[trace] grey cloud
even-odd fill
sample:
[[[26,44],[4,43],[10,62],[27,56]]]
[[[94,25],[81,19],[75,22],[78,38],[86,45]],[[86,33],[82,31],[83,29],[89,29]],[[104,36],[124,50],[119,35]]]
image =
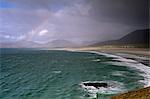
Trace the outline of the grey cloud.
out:
[[[7,0],[5,1],[11,2],[15,4],[21,8],[30,9],[28,10],[35,9],[47,9],[52,11],[55,10],[61,10],[61,9],[66,7],[69,6],[69,8],[70,8],[76,4],[84,4],[82,8],[82,9],[87,5],[91,5],[90,13],[91,17],[97,20],[97,21],[112,22],[116,22],[120,23],[121,22],[125,24],[131,24],[137,26],[144,26],[144,27],[148,26],[149,6],[149,0],[111,0],[17,0],[9,1],[11,0]],[[83,11],[83,13],[85,12],[87,11]]]
[[[50,41],[56,39],[65,39],[72,40],[77,42],[97,40],[101,41],[119,38],[129,32],[133,31],[137,29],[146,28],[148,20],[147,12],[148,4],[147,5],[148,0],[143,0],[145,1],[139,0],[97,0],[15,0],[11,1],[7,0],[6,1],[14,3],[18,7],[11,9],[6,9],[0,10],[0,16],[2,19],[3,26],[0,29],[1,34],[10,35],[18,38],[16,39],[23,39],[42,42]],[[39,33],[44,30],[49,32],[44,35],[39,37]],[[5,39],[7,39],[7,35]]]
[[[75,3],[83,3],[84,0],[17,0],[9,1],[11,0],[6,0],[4,1],[10,2],[17,6],[17,7],[21,8],[30,9],[28,10],[33,9],[46,9],[53,10],[53,6],[55,10],[61,8],[65,6],[71,6]]]
[[[29,11],[19,10],[9,9],[11,10],[7,9],[2,9],[4,10],[0,10],[0,15],[1,19],[0,30],[1,32],[5,31],[4,32],[9,34],[10,35],[20,35],[20,33],[22,33],[26,32],[30,30],[34,27],[38,26],[41,21],[43,21],[43,16],[42,18],[36,13],[31,12]],[[5,32],[6,31],[8,32]]]
[[[91,0],[90,2],[92,5],[93,9],[91,9],[91,16],[95,18],[99,21],[100,21],[117,22],[127,24],[131,24],[136,26],[137,25],[146,26],[148,25],[149,11],[148,13],[149,7],[149,5],[148,0],[114,0],[116,1],[112,0]]]

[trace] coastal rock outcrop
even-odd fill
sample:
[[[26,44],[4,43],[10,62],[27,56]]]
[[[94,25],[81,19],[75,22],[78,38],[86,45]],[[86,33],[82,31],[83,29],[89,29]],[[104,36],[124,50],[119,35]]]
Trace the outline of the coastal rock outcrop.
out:
[[[103,87],[107,88],[108,86],[108,84],[107,83],[103,83],[102,81],[102,83],[94,82],[91,82],[87,83],[82,83],[86,86],[92,86],[96,88]]]

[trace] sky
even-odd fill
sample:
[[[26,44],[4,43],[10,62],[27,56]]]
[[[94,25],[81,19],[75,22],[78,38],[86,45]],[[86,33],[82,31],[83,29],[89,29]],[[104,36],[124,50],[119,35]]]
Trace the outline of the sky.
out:
[[[39,43],[46,43],[55,40],[67,40],[72,41],[77,43],[97,41],[104,41],[108,40],[117,39],[123,36],[132,31],[139,29],[149,28],[148,24],[149,22],[149,4],[148,0],[0,0],[0,42],[6,42],[27,41],[31,41]]]

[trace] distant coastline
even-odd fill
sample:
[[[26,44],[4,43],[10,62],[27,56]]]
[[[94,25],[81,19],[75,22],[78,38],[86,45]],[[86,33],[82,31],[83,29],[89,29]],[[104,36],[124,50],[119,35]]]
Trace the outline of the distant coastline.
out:
[[[107,46],[107,47],[98,46],[96,47],[86,47],[72,48],[59,48],[62,50],[79,51],[95,51],[109,53],[124,53],[133,54],[137,55],[150,57],[150,49],[148,48],[123,48],[112,46],[111,47]]]

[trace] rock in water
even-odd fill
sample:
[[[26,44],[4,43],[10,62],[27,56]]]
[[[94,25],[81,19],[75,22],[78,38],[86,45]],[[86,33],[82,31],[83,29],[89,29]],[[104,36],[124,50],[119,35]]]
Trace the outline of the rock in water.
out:
[[[108,84],[106,83],[82,83],[86,86],[92,86],[96,88],[103,87],[107,88],[108,86]]]

